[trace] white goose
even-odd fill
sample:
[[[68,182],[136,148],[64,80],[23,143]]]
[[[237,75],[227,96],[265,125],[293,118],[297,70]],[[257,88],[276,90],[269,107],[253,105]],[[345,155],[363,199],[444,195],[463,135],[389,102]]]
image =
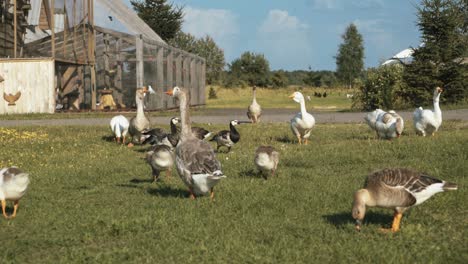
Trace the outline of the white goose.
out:
[[[401,218],[404,211],[413,206],[421,204],[435,194],[443,191],[456,190],[458,185],[437,179],[413,170],[401,168],[395,168],[393,169],[384,169],[370,174],[367,178],[364,188],[357,191],[354,196],[354,200],[352,212],[352,216],[356,221],[356,228],[359,232],[366,212],[366,206],[372,207],[374,206],[394,209],[395,212],[391,230],[393,232],[399,231]]]
[[[127,135],[129,127],[129,123],[128,119],[124,116],[123,115],[119,115],[113,117],[110,122],[110,126],[115,138],[116,142],[119,143],[122,137],[122,143],[125,144],[126,135]]]
[[[403,118],[391,109],[388,113],[384,112],[379,115],[375,124],[375,128],[379,137],[385,139],[391,139],[396,137],[400,137],[403,131],[404,127],[404,122]]]
[[[442,122],[442,113],[439,104],[440,95],[444,89],[437,87],[434,91],[433,100],[434,110],[424,110],[421,106],[414,111],[413,116],[414,125],[416,130],[416,133],[425,136],[429,134],[433,136],[435,132],[437,132]]]
[[[179,104],[181,119],[181,130],[180,141],[176,147],[176,167],[179,175],[184,183],[188,186],[191,198],[195,199],[196,195],[204,195],[209,193],[212,200],[214,197],[214,187],[221,179],[226,177],[221,170],[221,163],[217,160],[213,149],[209,143],[194,136],[191,130],[191,126],[189,108],[189,100],[185,91],[176,86],[171,90],[166,92],[166,94],[173,96],[179,100]]]
[[[25,173],[16,167],[9,167],[0,169],[0,197],[2,209],[3,216],[8,219],[16,217],[17,210],[19,205],[19,200],[23,197],[27,190],[28,186],[30,182],[29,178],[29,174]],[[12,215],[8,216],[6,213],[6,201],[14,201],[14,210]]]
[[[261,115],[261,106],[257,103],[256,98],[256,86],[253,86],[253,99],[251,104],[249,105],[247,113],[247,117],[251,120],[252,123],[256,123],[259,122],[259,119]]]
[[[301,112],[297,113],[291,120],[291,129],[294,134],[298,139],[299,144],[304,143],[306,146],[308,143],[308,139],[310,136],[311,131],[315,124],[315,118],[310,114],[306,111],[305,102],[304,96],[299,92],[295,92],[288,97],[293,99],[294,101],[300,104],[300,108]]]
[[[133,142],[141,143],[142,139],[142,131],[150,129],[150,124],[149,119],[145,116],[144,111],[144,99],[147,93],[153,94],[155,93],[151,86],[145,87],[136,89],[136,94],[135,98],[137,107],[137,115],[130,120],[129,129],[129,133],[132,137],[132,142],[128,145],[133,147]]]
[[[381,109],[377,109],[371,112],[366,113],[366,116],[365,114],[364,118],[366,122],[372,130],[376,130],[376,123],[378,118],[381,114],[386,113]]]

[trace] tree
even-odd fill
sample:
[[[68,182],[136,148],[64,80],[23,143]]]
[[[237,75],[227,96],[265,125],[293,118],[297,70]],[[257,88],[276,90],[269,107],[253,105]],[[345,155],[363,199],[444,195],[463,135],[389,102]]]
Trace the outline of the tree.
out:
[[[468,64],[462,64],[463,58],[468,55],[467,16],[467,2],[463,0],[422,0],[421,7],[418,7],[418,25],[421,32],[421,41],[423,44],[414,51],[412,63],[406,67],[403,77],[406,86],[401,95],[409,102],[417,106],[431,101],[433,91],[436,86],[440,86],[444,88],[444,94],[440,99],[453,103],[460,101],[467,97],[468,77]]]
[[[213,84],[220,81],[222,72],[225,66],[225,62],[224,51],[216,45],[215,41],[209,36],[205,36],[204,38],[197,40],[195,53],[200,56],[206,59],[206,79],[208,84]]]
[[[288,83],[288,79],[286,74],[284,70],[280,70],[273,72],[273,75],[271,79],[272,84],[274,88],[279,88],[287,86]]]
[[[183,20],[183,7],[174,6],[171,4],[166,4],[167,0],[132,0],[130,1],[138,15],[149,26],[164,40],[169,40],[175,37],[176,33],[180,31]]]
[[[269,63],[263,54],[256,54],[252,52],[244,52],[240,58],[236,59],[231,63],[230,68],[230,78],[231,84],[235,84],[236,81],[241,81],[246,82],[249,86],[257,85],[255,86],[266,87],[269,83],[269,76],[270,72]]]
[[[355,79],[361,77],[363,71],[364,65],[363,58],[364,60],[364,54],[363,39],[361,35],[358,31],[355,25],[351,23],[347,28],[345,32],[342,36],[343,42],[344,43],[340,44],[337,56],[335,57],[336,61],[337,69],[336,73],[339,80],[348,87],[352,87],[353,83]]]
[[[209,36],[205,36],[204,38],[198,39],[191,34],[180,31],[175,36],[175,37],[168,42],[170,45],[188,52],[193,53],[201,57],[205,58],[206,62],[206,79],[208,84],[213,84],[221,82],[221,74],[225,66],[225,62],[224,51],[218,47],[214,40]]]

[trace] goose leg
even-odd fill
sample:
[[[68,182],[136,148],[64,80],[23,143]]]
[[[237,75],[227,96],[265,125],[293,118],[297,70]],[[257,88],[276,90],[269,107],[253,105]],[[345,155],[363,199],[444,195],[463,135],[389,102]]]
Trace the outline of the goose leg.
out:
[[[308,139],[306,139],[308,138],[304,139],[304,145],[308,145]]]
[[[402,218],[402,213],[396,212],[395,213],[394,218],[391,230],[392,232],[396,232],[399,231],[400,227],[400,223]]]
[[[156,183],[159,179],[160,172],[158,170],[154,169],[152,170],[153,182],[154,183]]]
[[[7,219],[9,218],[7,214],[6,213],[6,200],[1,200],[2,212],[4,217]]]
[[[116,140],[119,145],[120,142],[120,137],[116,137]]]
[[[193,191],[191,187],[189,189],[190,194],[190,198],[191,200],[195,200],[196,198],[195,193],[194,195]]]
[[[14,209],[13,213],[10,217],[10,218],[14,218],[16,217],[16,213],[19,205],[19,200],[15,200],[17,201],[14,201]]]
[[[210,190],[210,198],[212,202],[214,199],[214,189],[213,186]]]
[[[169,168],[166,172],[166,176],[167,178],[171,178],[172,172],[171,168],[170,170]]]
[[[299,134],[298,137],[297,135],[299,145],[302,145],[302,140]]]
[[[126,141],[125,138],[126,140],[125,136],[123,136],[122,141],[122,142],[124,146],[126,142],[124,141]]]

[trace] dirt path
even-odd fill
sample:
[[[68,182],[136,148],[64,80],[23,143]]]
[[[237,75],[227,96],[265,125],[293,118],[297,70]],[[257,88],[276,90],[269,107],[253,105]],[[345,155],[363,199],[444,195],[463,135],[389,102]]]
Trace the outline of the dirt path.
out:
[[[87,125],[96,126],[109,124],[111,117],[107,118],[66,119],[23,120],[0,120],[0,127],[21,126],[50,126]],[[240,120],[247,120],[245,109],[212,109],[205,110],[203,115],[198,115],[192,116],[192,121],[196,123],[227,124],[231,120],[235,119]],[[317,123],[359,123],[363,122],[364,113],[360,112],[348,112],[344,113],[336,112],[316,112],[312,111]],[[261,119],[262,122],[288,122],[297,111],[293,109],[264,109]],[[443,120],[459,120],[468,121],[468,109],[462,109],[458,110],[451,110],[443,111]],[[170,117],[165,116],[163,117],[151,117],[150,120],[154,127],[159,124],[168,124]],[[412,112],[398,112],[407,122],[412,120]]]

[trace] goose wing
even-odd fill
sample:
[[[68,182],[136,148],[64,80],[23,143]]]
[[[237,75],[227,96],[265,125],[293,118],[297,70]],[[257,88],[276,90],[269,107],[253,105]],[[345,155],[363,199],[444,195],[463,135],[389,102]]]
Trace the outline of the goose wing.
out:
[[[176,160],[178,169],[182,169],[186,173],[183,173],[184,181],[191,185],[193,182],[191,176],[194,174],[212,174],[217,171],[221,172],[221,163],[217,160],[213,149],[210,144],[204,141],[195,138],[190,140],[184,141],[179,144],[176,149]]]

